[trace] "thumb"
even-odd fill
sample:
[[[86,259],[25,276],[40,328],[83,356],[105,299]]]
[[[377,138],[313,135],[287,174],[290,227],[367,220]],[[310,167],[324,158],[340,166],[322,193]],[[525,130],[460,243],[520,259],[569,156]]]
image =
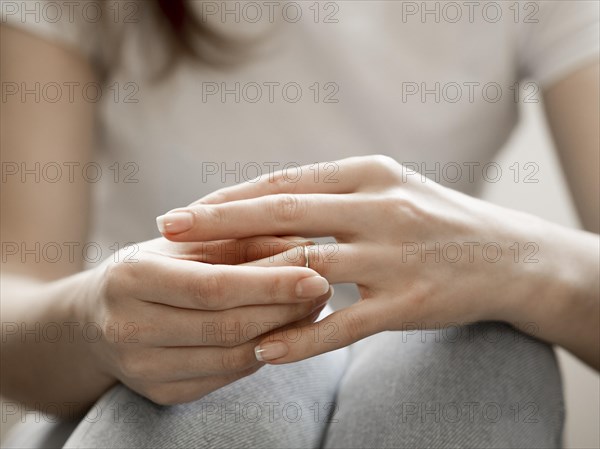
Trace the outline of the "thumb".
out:
[[[330,314],[321,321],[302,326],[289,326],[275,331],[261,340],[255,351],[256,358],[260,361],[272,364],[284,364],[298,361],[344,347],[383,330],[380,306],[374,301],[361,300],[353,305]]]

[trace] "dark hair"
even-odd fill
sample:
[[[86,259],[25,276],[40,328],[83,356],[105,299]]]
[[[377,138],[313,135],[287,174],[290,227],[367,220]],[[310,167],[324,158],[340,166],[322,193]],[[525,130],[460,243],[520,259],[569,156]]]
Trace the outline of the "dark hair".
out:
[[[228,65],[232,63],[226,59],[232,56],[239,61],[241,47],[241,43],[225,37],[212,29],[203,22],[190,7],[189,0],[153,0],[159,24],[162,22],[166,36],[171,45],[173,58],[180,56],[188,57],[198,61],[219,65]],[[215,53],[219,54],[218,61],[213,57]],[[194,44],[199,40],[203,44],[200,46]],[[213,50],[209,56],[207,49]]]

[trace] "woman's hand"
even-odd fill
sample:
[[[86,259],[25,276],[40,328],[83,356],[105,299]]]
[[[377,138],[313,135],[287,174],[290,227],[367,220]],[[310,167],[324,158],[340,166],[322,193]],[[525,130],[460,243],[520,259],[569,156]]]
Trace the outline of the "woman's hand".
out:
[[[223,238],[242,238],[254,235],[275,235],[334,236],[338,244],[309,247],[309,265],[332,283],[352,282],[358,285],[362,300],[294,333],[274,332],[257,347],[257,358],[274,363],[292,362],[338,348],[383,330],[413,330],[417,328],[439,328],[484,320],[501,320],[510,322],[524,330],[552,341],[560,341],[558,333],[565,333],[563,319],[577,294],[597,290],[597,284],[588,280],[597,276],[597,266],[582,267],[586,260],[594,262],[594,252],[589,250],[589,244],[598,240],[593,236],[562,229],[532,216],[498,207],[445,188],[384,156],[368,156],[302,168],[300,172],[279,173],[216,192],[160,220],[176,220],[171,230],[163,228],[163,235],[173,241],[205,241]],[[306,260],[295,250],[253,263],[258,266],[303,265]],[[580,309],[581,314],[593,312],[597,307],[593,301]],[[562,246],[554,243],[558,239],[569,243]],[[579,291],[569,289],[578,284]]]
[[[170,404],[191,401],[256,371],[262,364],[256,360],[253,349],[262,334],[293,322],[307,323],[314,321],[331,295],[329,284],[313,270],[302,267],[265,268],[252,266],[219,265],[224,263],[237,264],[272,255],[298,244],[282,238],[259,237],[246,240],[183,244],[174,244],[162,238],[141,244],[133,256],[131,249],[124,249],[93,274],[93,281],[89,286],[83,314],[87,323],[99,323],[102,339],[88,346],[94,351],[98,369],[116,378],[137,392],[160,404]]]

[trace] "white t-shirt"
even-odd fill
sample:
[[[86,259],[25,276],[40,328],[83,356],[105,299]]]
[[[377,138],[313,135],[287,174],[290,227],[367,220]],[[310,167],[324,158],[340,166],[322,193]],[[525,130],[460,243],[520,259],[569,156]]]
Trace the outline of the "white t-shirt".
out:
[[[99,110],[97,160],[105,174],[94,186],[92,239],[108,247],[115,242],[138,241],[156,237],[155,216],[188,203],[216,189],[277,169],[364,154],[386,154],[449,186],[476,195],[481,184],[497,177],[496,167],[488,165],[518,122],[518,103],[538,99],[542,89],[599,58],[599,3],[595,1],[405,2],[397,1],[276,2],[194,2],[195,10],[223,34],[245,38],[262,37],[262,41],[251,45],[255,54],[248,62],[228,71],[213,66],[183,62],[162,83],[150,80],[145,48],[160,51],[160,34],[149,19],[146,2],[106,1],[111,27],[100,26],[95,20],[99,10],[89,1],[68,6],[59,2],[26,2],[1,0],[2,21],[76,48],[102,71],[111,53],[120,48],[124,56],[120,65],[112,68],[103,80],[103,94],[97,105]],[[94,98],[94,89],[88,89],[87,97]]]

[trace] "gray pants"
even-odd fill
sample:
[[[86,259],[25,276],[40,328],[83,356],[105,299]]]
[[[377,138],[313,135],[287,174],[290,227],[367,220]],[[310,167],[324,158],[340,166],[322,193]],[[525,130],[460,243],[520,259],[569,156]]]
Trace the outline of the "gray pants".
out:
[[[355,447],[434,448],[474,447],[479,448],[541,448],[561,446],[564,407],[559,373],[552,348],[505,325],[494,322],[437,331],[386,332],[361,341],[349,348],[287,366],[267,366],[251,376],[212,393],[193,403],[169,407],[157,406],[120,385],[107,392],[69,435],[65,448],[197,447],[204,448],[260,447],[271,448],[351,448]],[[25,447],[18,431],[6,447]]]

